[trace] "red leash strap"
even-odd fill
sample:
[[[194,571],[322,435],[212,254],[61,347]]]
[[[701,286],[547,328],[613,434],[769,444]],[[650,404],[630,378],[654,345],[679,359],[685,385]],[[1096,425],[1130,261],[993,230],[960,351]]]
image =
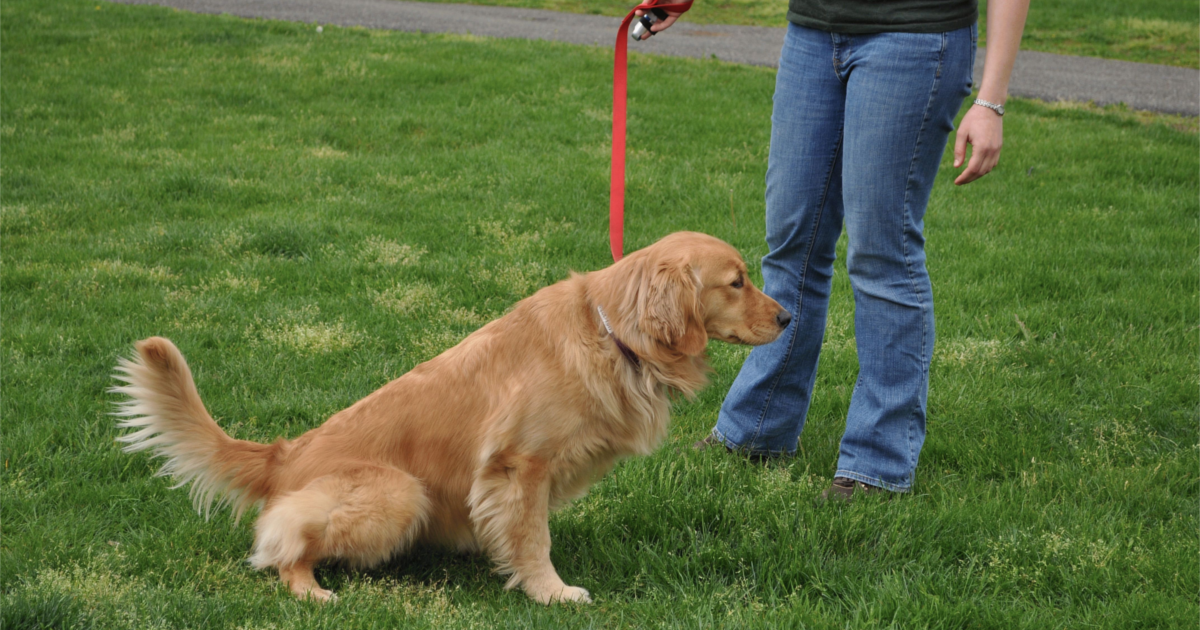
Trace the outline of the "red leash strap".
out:
[[[676,13],[683,13],[691,8],[693,0],[674,3],[661,3],[657,0],[647,0],[632,9],[620,25],[615,43],[614,72],[612,141],[612,160],[610,186],[610,246],[614,261],[619,261],[623,255],[623,233],[626,145],[627,64],[627,47],[629,39],[628,30],[637,10],[647,11],[654,8]]]

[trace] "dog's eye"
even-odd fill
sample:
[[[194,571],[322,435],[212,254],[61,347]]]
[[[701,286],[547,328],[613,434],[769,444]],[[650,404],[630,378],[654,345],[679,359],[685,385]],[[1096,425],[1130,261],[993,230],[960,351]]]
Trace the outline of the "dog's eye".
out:
[[[741,276],[740,276],[730,285],[734,288],[740,289],[744,286],[744,282]]]

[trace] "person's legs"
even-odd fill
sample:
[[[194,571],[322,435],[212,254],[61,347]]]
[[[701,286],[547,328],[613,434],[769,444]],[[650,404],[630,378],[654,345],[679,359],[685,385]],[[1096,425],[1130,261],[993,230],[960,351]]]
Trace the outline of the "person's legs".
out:
[[[793,454],[808,409],[824,330],[836,243],[842,226],[841,142],[846,88],[834,63],[838,52],[832,34],[790,25],[782,52],[775,93],[766,195],[766,223],[769,252],[762,260],[764,291],[795,315],[791,325],[776,342],[752,349],[725,401],[712,434],[729,448],[761,454]]]
[[[948,33],[885,33],[850,37],[844,142],[843,193],[848,240],[847,266],[855,296],[855,327],[860,369],[850,406],[835,475],[895,491],[909,491],[924,438],[930,361],[935,337],[931,286],[925,264],[923,219],[931,189],[957,112],[970,87],[974,50],[974,27]]]

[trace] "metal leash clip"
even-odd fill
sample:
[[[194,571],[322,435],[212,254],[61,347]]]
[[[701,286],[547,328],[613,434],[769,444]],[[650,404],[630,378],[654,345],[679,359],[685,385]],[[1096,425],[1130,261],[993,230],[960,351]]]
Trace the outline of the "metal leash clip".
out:
[[[633,40],[638,41],[642,40],[644,34],[649,33],[652,37],[655,33],[651,28],[652,25],[659,21],[666,19],[668,15],[666,11],[656,8],[652,8],[645,14],[641,16],[639,20],[630,31],[630,35]]]

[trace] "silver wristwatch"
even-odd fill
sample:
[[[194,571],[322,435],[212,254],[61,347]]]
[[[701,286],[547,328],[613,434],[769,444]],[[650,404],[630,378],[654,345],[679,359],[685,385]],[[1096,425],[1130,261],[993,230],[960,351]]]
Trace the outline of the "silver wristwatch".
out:
[[[1005,113],[1005,108],[1001,105],[977,98],[973,100],[973,104],[983,106],[996,112],[999,116],[1003,117]]]

